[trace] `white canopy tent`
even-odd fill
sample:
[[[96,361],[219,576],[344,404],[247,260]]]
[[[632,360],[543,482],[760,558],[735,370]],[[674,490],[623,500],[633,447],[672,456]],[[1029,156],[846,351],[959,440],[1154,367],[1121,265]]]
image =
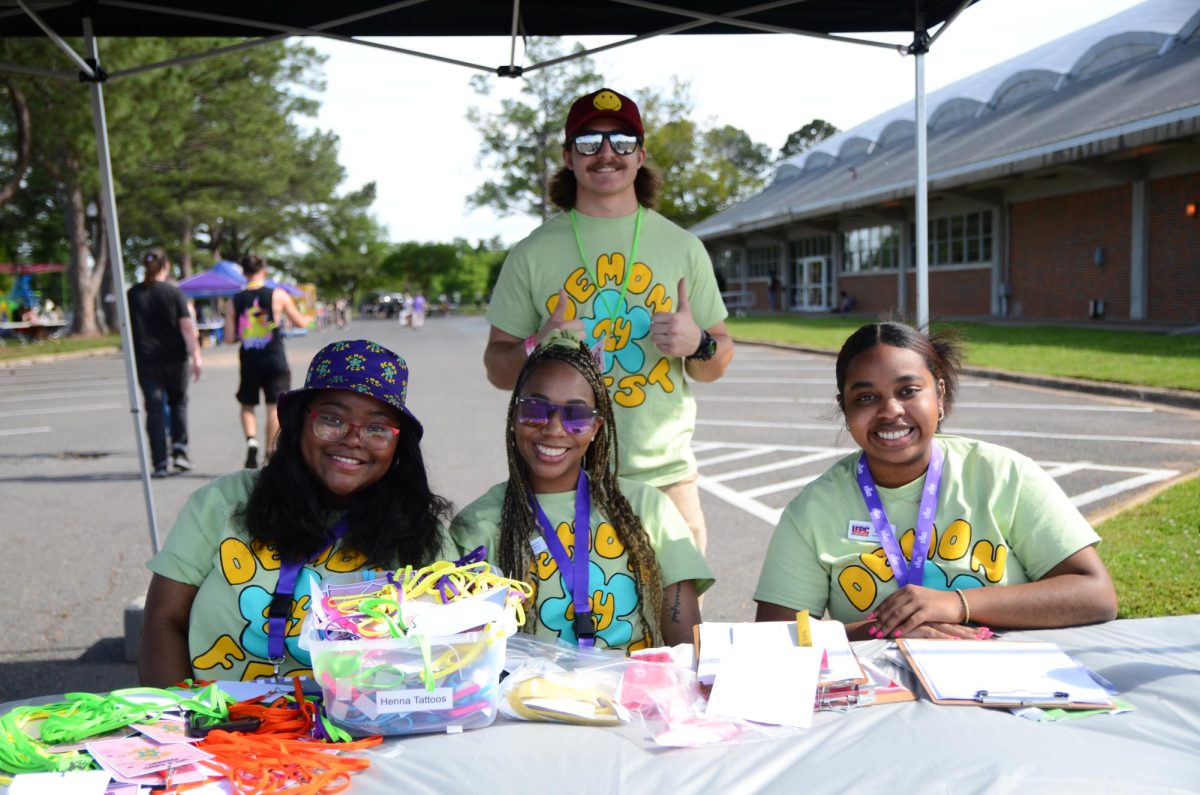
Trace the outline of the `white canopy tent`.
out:
[[[687,0],[687,8],[637,0],[596,0],[588,5],[549,0],[511,0],[511,5],[493,0],[416,0],[379,4],[379,0],[342,0],[334,6],[342,15],[330,19],[330,4],[313,0],[201,0],[129,2],[125,0],[0,0],[0,27],[6,36],[46,36],[77,67],[78,73],[38,66],[0,63],[0,70],[86,82],[90,95],[99,166],[101,193],[124,356],[127,386],[153,552],[159,551],[160,541],[141,418],[142,410],[130,333],[118,212],[116,205],[104,97],[104,84],[146,71],[189,63],[293,36],[330,38],[513,78],[567,60],[661,36],[688,33],[762,33],[799,35],[905,52],[914,56],[916,176],[915,198],[917,323],[923,328],[929,324],[926,123],[923,57],[955,18],[976,0],[779,0],[753,4],[729,0]],[[195,55],[105,72],[96,41],[99,36],[249,36],[249,40]],[[510,63],[490,66],[355,38],[363,36],[510,36]],[[539,64],[517,65],[517,39],[525,36],[622,35],[628,39]],[[859,32],[912,31],[914,38],[908,47],[847,35],[846,31]],[[63,37],[82,35],[82,56]]]

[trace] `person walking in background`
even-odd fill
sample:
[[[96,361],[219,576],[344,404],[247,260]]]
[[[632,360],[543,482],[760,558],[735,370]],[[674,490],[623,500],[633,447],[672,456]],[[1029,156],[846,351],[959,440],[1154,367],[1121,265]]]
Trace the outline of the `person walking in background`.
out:
[[[169,405],[170,455],[176,471],[187,471],[193,467],[188,457],[187,392],[189,374],[198,381],[201,373],[202,361],[196,326],[186,296],[175,286],[166,282],[170,271],[170,264],[163,249],[155,248],[143,255],[144,279],[127,290],[129,313],[138,379],[143,395],[153,470],[152,477],[161,478],[168,475],[167,409]]]
[[[771,312],[777,312],[780,308],[780,296],[782,289],[782,284],[777,274],[772,274],[768,287],[770,306]]]
[[[706,530],[697,487],[698,466],[691,445],[697,408],[687,380],[714,381],[723,375],[734,354],[733,342],[723,323],[727,313],[718,290],[711,260],[701,241],[653,210],[662,179],[646,165],[643,124],[636,103],[611,89],[600,89],[573,102],[564,129],[563,166],[552,178],[549,196],[563,210],[514,247],[502,267],[486,317],[492,326],[483,361],[491,384],[511,391],[528,354],[553,331],[563,328],[580,335],[602,360],[601,371],[611,384],[623,475],[658,488],[670,497],[688,524],[701,551],[706,547]]]
[[[412,298],[411,319],[411,327],[415,330],[419,330],[423,325],[427,307],[427,301],[422,291],[418,290],[417,294]]]
[[[291,379],[279,326],[280,321],[284,316],[298,328],[305,328],[312,320],[302,313],[285,290],[266,286],[266,262],[260,256],[249,254],[242,259],[241,266],[248,285],[227,304],[225,336],[227,340],[239,342],[240,384],[236,396],[241,408],[240,419],[246,442],[245,468],[257,469],[259,456],[256,413],[260,392],[265,402],[266,435],[264,440],[267,454],[271,453],[278,428],[276,408],[278,397],[290,389]]]

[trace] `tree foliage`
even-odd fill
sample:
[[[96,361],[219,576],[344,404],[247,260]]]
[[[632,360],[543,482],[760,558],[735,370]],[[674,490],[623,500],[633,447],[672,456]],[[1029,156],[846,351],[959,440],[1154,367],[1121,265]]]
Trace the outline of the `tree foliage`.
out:
[[[381,268],[382,281],[393,289],[414,292],[421,289],[431,296],[459,293],[471,301],[476,293],[487,293],[494,282],[494,274],[507,253],[498,240],[480,241],[474,246],[461,238],[449,243],[424,243],[411,241],[398,244],[384,261]]]
[[[676,79],[667,93],[646,90],[642,92],[643,118],[647,132],[645,144],[649,163],[661,172],[664,182],[658,209],[663,215],[686,228],[756,193],[764,186],[772,156],[767,146],[753,141],[746,132],[730,125],[706,127],[692,119],[693,106],[688,85]]]
[[[526,72],[521,79],[523,100],[503,99],[498,113],[487,113],[475,106],[468,110],[467,119],[483,135],[477,163],[496,175],[486,180],[467,200],[470,207],[489,207],[501,215],[530,215],[545,220],[555,211],[548,197],[548,181],[561,164],[562,134],[568,110],[574,99],[600,87],[602,80],[589,57],[579,57],[555,65]],[[533,65],[561,57],[565,54],[555,39],[528,38],[525,51],[527,60]],[[487,78],[476,76],[470,83],[481,96],[489,96],[492,87]],[[582,52],[582,46],[577,44],[572,52]]]
[[[275,42],[188,64],[125,76],[104,86],[122,250],[129,262],[150,245],[163,245],[188,275],[196,250],[235,258],[252,249],[271,257],[285,250],[294,238],[312,231],[312,217],[323,210],[363,209],[363,193],[349,195],[343,208],[334,193],[344,174],[337,160],[337,136],[301,128],[296,119],[314,114],[318,103],[308,95],[320,89],[318,54],[304,45]],[[8,79],[24,97],[30,110],[31,152],[28,172],[12,202],[0,209],[0,229],[14,234],[6,246],[17,258],[68,258],[75,332],[92,335],[101,329],[95,309],[108,265],[104,208],[100,199],[96,147],[86,84],[25,74]],[[212,49],[233,40],[129,38],[100,41],[102,65],[110,72]],[[63,55],[43,40],[0,39],[0,61],[63,68]],[[0,107],[0,176],[15,169],[16,117]],[[346,233],[370,237],[363,229],[353,228]]]
[[[709,126],[692,118],[694,111],[688,85],[675,78],[667,90],[646,89],[632,94],[638,103],[646,133],[647,161],[662,173],[664,180],[658,210],[675,222],[687,227],[755,193],[763,186],[771,160],[770,148],[753,141],[745,132],[733,126]],[[473,107],[467,115],[483,136],[479,164],[495,173],[467,199],[471,206],[486,206],[501,214],[526,214],[546,220],[554,210],[545,193],[549,179],[561,163],[562,132],[570,105],[578,97],[603,85],[589,58],[554,65],[526,74],[527,83],[522,90],[532,101],[505,101],[498,113],[488,115]],[[538,62],[562,56],[560,47],[549,40],[532,39],[526,52],[532,61]],[[480,93],[486,93],[487,81],[478,77],[472,82]]]
[[[821,141],[838,133],[839,129],[834,125],[822,119],[814,118],[814,119],[789,135],[780,151],[780,159],[785,159],[810,149]]]

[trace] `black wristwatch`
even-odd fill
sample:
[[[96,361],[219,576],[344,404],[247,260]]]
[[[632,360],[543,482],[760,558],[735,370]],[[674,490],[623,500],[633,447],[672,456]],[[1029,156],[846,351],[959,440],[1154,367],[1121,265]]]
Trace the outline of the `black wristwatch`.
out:
[[[701,340],[695,352],[686,358],[702,361],[710,360],[716,353],[718,345],[716,340],[707,330],[701,329]]]

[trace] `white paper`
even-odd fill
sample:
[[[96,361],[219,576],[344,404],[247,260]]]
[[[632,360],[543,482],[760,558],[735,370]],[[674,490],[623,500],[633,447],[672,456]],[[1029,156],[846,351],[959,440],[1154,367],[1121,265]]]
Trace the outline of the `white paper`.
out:
[[[1060,692],[1067,693],[1069,702],[1109,706],[1112,702],[1107,692],[1088,675],[1087,671],[1072,660],[1053,643],[1033,641],[962,640],[954,641],[913,639],[904,641],[906,647],[936,699],[973,700],[979,691],[987,691],[991,697],[1004,698],[1011,695],[1013,701],[1035,700]]]
[[[719,622],[702,622],[699,626],[700,648],[700,656],[697,666],[697,677],[701,683],[711,685],[717,673],[722,659],[731,647],[732,643],[732,630],[735,624]]]
[[[809,622],[813,648],[825,654],[830,669],[820,672],[819,681],[821,685],[850,681],[862,681],[865,676],[850,646],[843,623],[835,621],[814,620]],[[762,654],[774,653],[778,649],[798,646],[795,622],[757,622],[732,624],[732,643],[738,646],[748,646],[759,649]],[[703,655],[704,649],[702,641],[701,650]]]
[[[98,771],[91,770],[87,771],[28,773],[16,775],[8,788],[9,795],[103,795],[110,781],[109,772],[102,770]]]
[[[763,723],[808,728],[812,723],[821,652],[814,647],[784,646],[774,647],[765,655],[758,643],[736,644],[724,655],[715,679],[706,712],[708,716],[729,717]]]

